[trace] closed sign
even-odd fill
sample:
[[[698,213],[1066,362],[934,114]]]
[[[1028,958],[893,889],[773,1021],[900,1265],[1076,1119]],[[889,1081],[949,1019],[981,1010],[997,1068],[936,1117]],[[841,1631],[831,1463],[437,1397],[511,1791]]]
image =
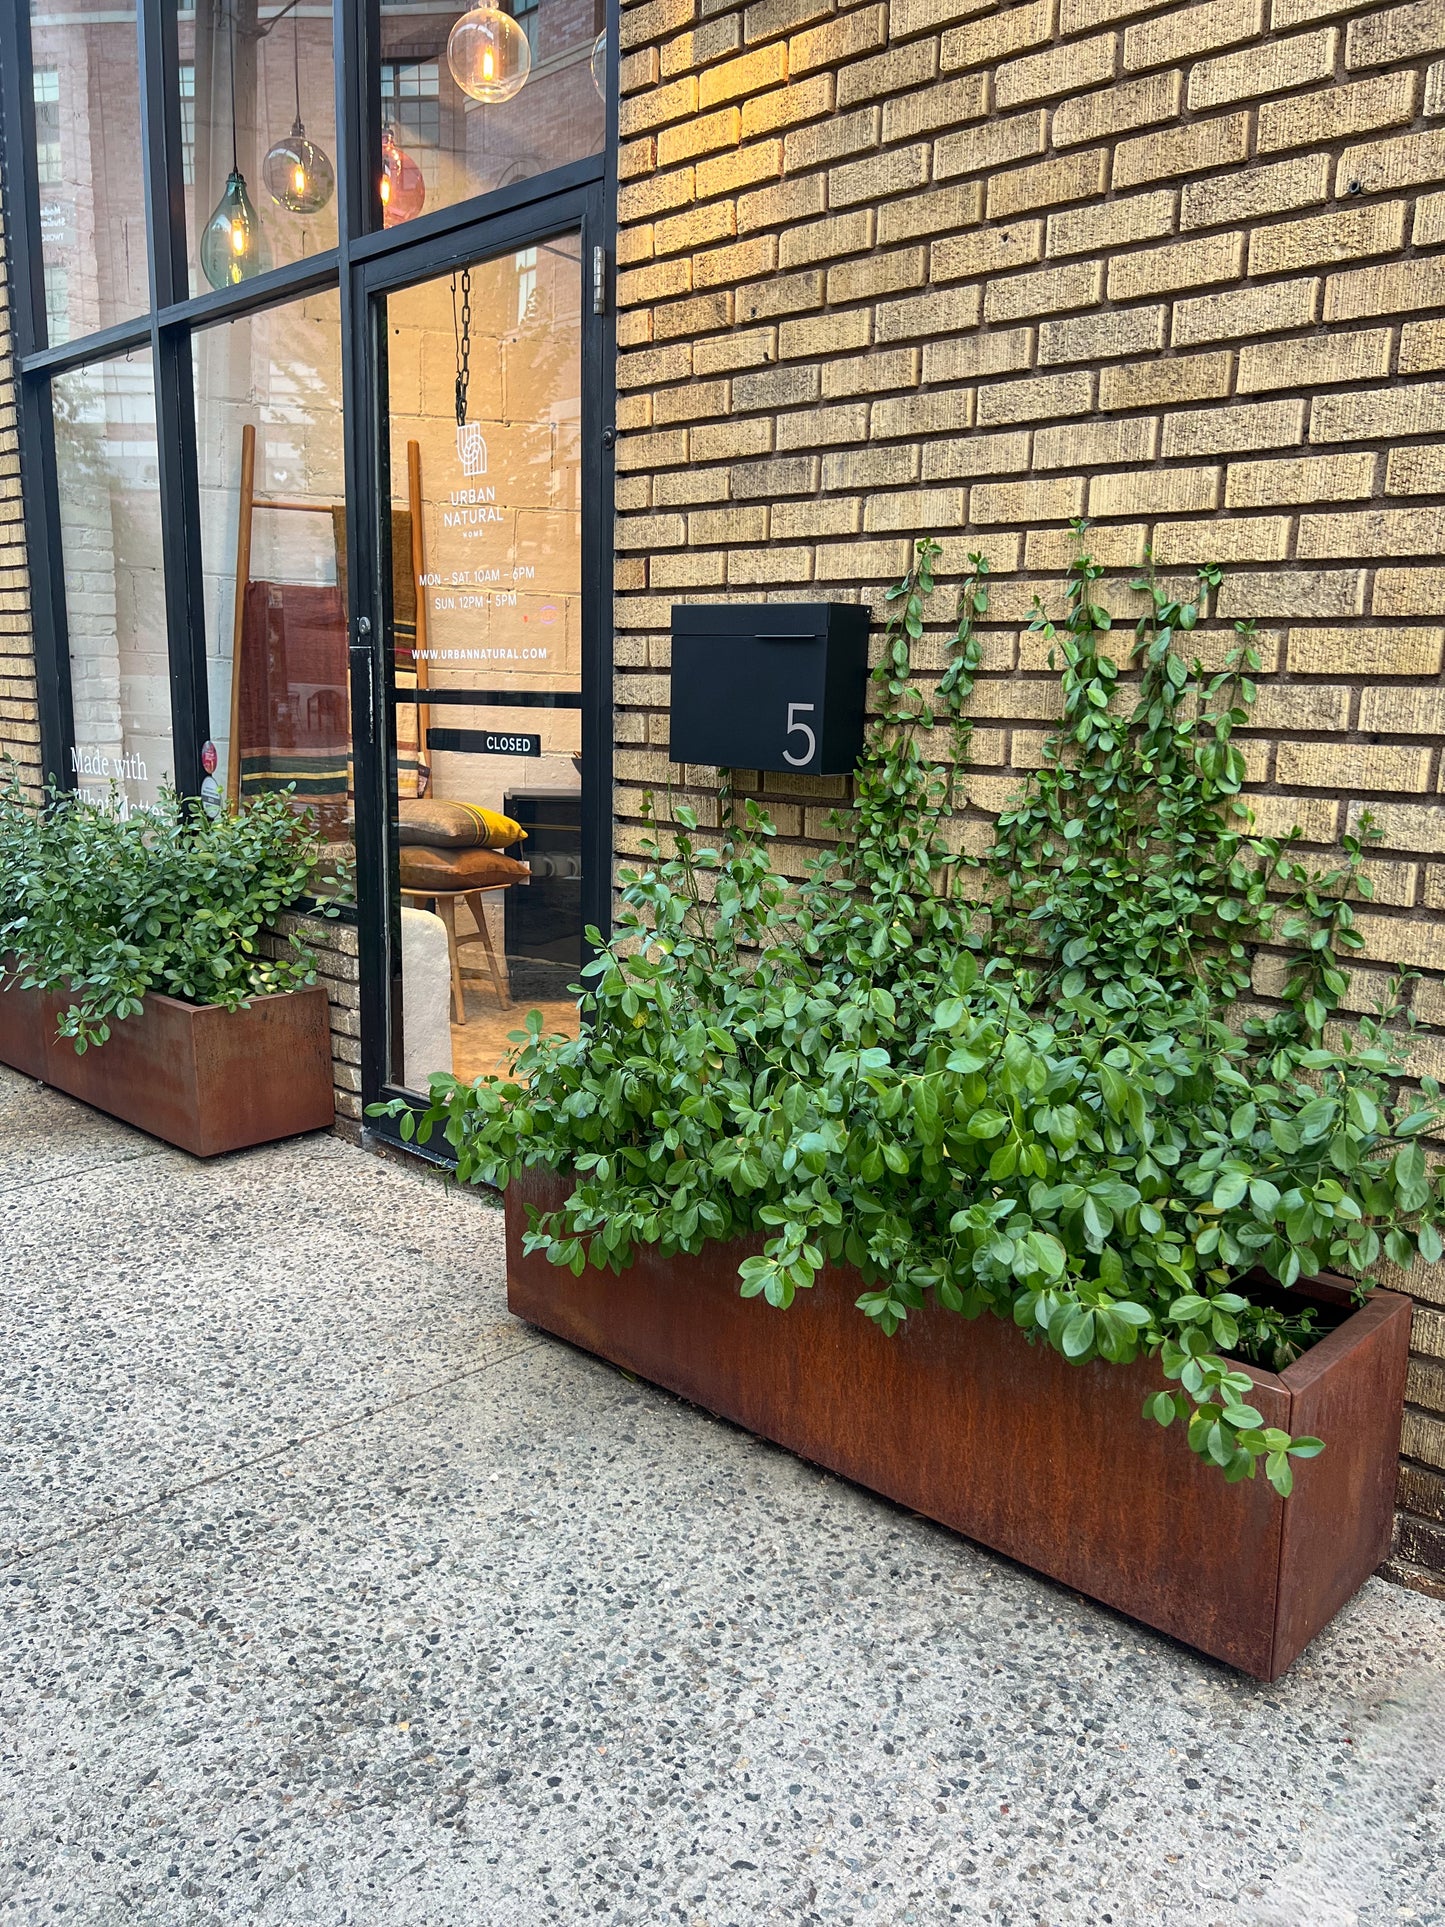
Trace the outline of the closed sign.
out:
[[[541,734],[504,731],[433,728],[428,731],[428,746],[434,750],[525,757],[540,757],[542,750]]]

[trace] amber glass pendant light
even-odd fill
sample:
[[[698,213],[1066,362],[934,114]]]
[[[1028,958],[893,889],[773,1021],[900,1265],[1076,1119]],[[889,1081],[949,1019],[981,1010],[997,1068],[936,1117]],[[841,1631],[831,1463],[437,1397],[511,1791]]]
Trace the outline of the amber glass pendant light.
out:
[[[495,105],[511,100],[524,86],[531,69],[531,50],[525,31],[514,17],[492,6],[482,6],[465,13],[453,26],[447,45],[448,64],[457,86],[471,97],[486,104]]]
[[[388,228],[413,218],[420,213],[425,202],[425,180],[419,165],[396,141],[392,128],[389,124],[383,128],[381,144],[382,167],[379,188],[384,226]]]
[[[262,163],[262,176],[274,202],[292,212],[308,216],[319,211],[330,201],[335,187],[335,171],[327,153],[306,135],[301,113],[299,82],[299,29],[297,15],[293,13],[293,61],[295,77],[295,117],[291,133],[271,146]]]

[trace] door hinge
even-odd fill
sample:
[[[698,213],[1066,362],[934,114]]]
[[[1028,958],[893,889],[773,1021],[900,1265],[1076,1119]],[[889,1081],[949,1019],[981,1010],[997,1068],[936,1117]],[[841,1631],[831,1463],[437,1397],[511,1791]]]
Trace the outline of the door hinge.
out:
[[[592,254],[592,310],[595,316],[604,316],[607,311],[607,259],[606,250],[600,245],[595,245]]]

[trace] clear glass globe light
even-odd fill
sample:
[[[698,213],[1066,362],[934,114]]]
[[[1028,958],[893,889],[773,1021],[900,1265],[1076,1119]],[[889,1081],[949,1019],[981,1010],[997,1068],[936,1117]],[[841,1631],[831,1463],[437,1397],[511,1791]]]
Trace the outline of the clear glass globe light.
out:
[[[455,82],[468,96],[487,104],[501,104],[513,98],[525,84],[531,69],[531,50],[525,31],[515,18],[493,7],[483,6],[464,14],[453,26],[447,45],[448,63]]]
[[[596,36],[590,59],[591,75],[598,95],[605,101],[606,93],[607,38],[605,29]]]
[[[419,164],[396,142],[391,126],[383,128],[381,148],[382,164],[379,192],[382,206],[383,225],[388,228],[415,217],[423,209],[426,192],[425,179]]]
[[[245,178],[238,170],[231,171],[221,198],[203,232],[198,253],[203,274],[214,289],[232,286],[272,267],[271,252],[261,220],[247,193]]]
[[[335,186],[335,173],[330,159],[322,148],[309,139],[298,116],[289,135],[273,145],[263,159],[262,175],[269,192],[277,204],[295,213],[312,214],[324,207],[331,199]]]

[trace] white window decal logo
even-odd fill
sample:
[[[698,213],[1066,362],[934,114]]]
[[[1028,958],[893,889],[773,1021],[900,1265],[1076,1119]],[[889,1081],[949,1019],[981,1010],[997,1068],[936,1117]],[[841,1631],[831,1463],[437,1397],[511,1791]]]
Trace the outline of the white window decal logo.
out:
[[[457,427],[457,450],[464,477],[471,479],[485,475],[488,470],[488,455],[486,443],[479,424],[465,423]]]

